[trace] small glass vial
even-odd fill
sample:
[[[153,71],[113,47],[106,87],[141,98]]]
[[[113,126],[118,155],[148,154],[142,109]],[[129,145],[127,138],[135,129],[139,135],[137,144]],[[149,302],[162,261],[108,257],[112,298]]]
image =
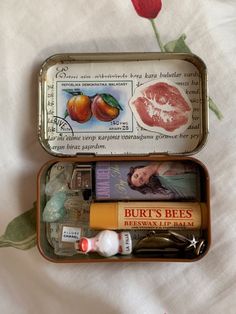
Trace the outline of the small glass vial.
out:
[[[75,242],[79,240],[80,240],[81,237],[86,236],[94,236],[95,232],[89,228],[87,223],[79,221],[64,221],[66,222],[59,223],[58,226],[58,240],[54,247],[54,252],[56,255],[71,256],[72,256],[78,253],[75,248]]]
[[[76,166],[73,171],[70,184],[70,189],[75,191],[88,189],[92,189],[92,169],[91,165],[76,165]]]
[[[67,214],[67,219],[75,221],[79,220],[80,221],[85,222],[85,223],[89,221],[90,205],[90,201],[86,200],[83,199],[82,193],[75,195],[73,195],[69,197],[68,198],[65,202],[64,206],[66,210]]]
[[[80,191],[75,194],[68,197],[64,205],[65,206],[66,214],[64,218],[58,222],[58,237],[57,241],[54,246],[54,253],[57,255],[71,256],[79,253],[75,250],[74,245],[76,241],[80,240],[81,237],[86,236],[94,236],[95,232],[89,229],[89,215],[90,201],[83,200],[82,192]]]

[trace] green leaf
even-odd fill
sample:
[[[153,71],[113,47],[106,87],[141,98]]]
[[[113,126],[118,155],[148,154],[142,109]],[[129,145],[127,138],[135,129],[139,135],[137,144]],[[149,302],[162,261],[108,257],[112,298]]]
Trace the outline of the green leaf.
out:
[[[187,45],[185,41],[186,37],[185,33],[184,35],[183,33],[178,39],[170,42],[165,45],[164,46],[165,51],[168,52],[174,52],[179,53],[177,52],[187,53],[191,53],[191,51],[189,47]]]
[[[69,116],[68,110],[66,108],[64,115],[64,119],[68,116]]]
[[[29,249],[35,246],[36,244],[36,232],[35,234],[23,241],[17,242],[11,241],[7,241],[2,237],[0,237],[0,248],[3,247],[13,247],[18,249],[25,250]]]
[[[4,234],[0,238],[0,247],[6,247],[11,246],[20,249],[25,250],[31,248],[36,245],[36,201],[30,210],[27,211],[13,219],[8,225]]]
[[[191,51],[190,49],[185,42],[186,36],[187,35],[183,34],[176,40],[174,40],[168,43],[164,46],[164,48],[166,52],[170,52],[191,53]],[[217,106],[211,98],[209,97],[208,101],[210,110],[212,110],[216,115],[219,120],[223,119],[223,115],[220,111]]]
[[[214,102],[210,96],[208,99],[209,104],[209,108],[214,112],[219,120],[222,120],[223,119],[223,115],[220,110],[219,110],[217,106]]]
[[[121,110],[123,110],[121,106],[119,104],[117,100],[110,94],[100,94],[101,98],[102,96],[103,101],[110,105],[111,106]]]

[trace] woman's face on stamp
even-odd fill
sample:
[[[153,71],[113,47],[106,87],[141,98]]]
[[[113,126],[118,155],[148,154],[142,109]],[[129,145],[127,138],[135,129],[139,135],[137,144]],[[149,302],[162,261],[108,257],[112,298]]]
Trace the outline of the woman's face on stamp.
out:
[[[150,177],[150,173],[148,173],[145,169],[145,167],[141,167],[143,168],[137,168],[135,169],[133,174],[131,178],[131,181],[134,186],[139,187],[143,185],[148,183]]]

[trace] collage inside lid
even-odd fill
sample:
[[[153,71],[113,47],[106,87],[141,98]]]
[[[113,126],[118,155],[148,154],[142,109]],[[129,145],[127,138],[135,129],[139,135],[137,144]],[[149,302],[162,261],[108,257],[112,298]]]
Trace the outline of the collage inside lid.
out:
[[[109,61],[76,62],[66,61],[55,63],[43,69],[40,79],[41,92],[40,97],[39,126],[40,139],[43,146],[50,154],[64,156],[72,156],[85,154],[106,155],[139,155],[162,154],[190,154],[196,151],[201,146],[206,130],[203,122],[206,111],[204,99],[202,76],[196,65],[184,59],[172,58],[172,59]]]

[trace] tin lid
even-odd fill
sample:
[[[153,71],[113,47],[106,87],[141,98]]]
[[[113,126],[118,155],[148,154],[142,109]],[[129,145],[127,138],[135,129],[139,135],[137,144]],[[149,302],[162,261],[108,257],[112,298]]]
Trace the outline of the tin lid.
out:
[[[41,144],[52,155],[67,157],[86,154],[105,155],[116,155],[185,154],[189,155],[197,152],[205,143],[208,132],[207,73],[205,65],[201,59],[192,54],[166,53],[133,53],[105,54],[63,54],[55,55],[46,60],[41,68],[39,78],[39,92],[38,133]]]

